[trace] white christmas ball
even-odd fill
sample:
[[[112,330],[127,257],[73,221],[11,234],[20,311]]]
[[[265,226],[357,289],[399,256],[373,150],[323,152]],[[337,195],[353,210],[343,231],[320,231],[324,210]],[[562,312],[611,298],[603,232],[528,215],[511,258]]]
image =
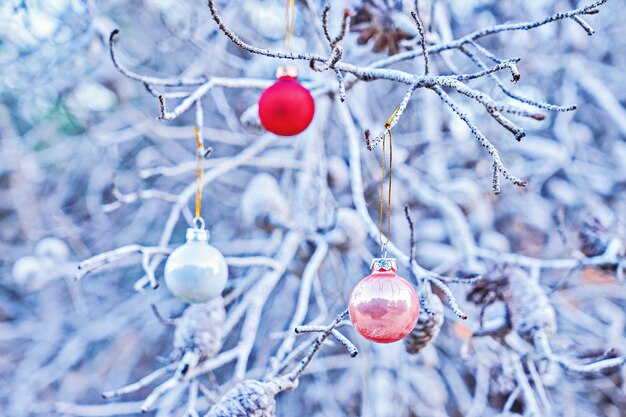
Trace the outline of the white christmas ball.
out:
[[[225,259],[219,250],[208,244],[208,232],[203,229],[197,229],[189,228],[187,232],[187,239],[186,243],[175,249],[168,258],[165,267],[164,273],[166,285],[175,296],[184,301],[192,303],[201,303],[206,302],[220,295],[225,288],[228,275],[228,267]]]

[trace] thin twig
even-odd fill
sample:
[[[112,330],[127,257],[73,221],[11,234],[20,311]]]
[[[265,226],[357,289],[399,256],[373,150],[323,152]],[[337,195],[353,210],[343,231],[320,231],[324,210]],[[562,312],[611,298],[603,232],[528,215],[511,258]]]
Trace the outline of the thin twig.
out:
[[[166,78],[160,78],[141,75],[131,71],[121,64],[118,60],[115,46],[119,37],[119,29],[114,29],[109,36],[109,48],[111,59],[116,68],[124,75],[129,78],[139,81],[149,85],[156,85],[174,87],[200,85],[208,81],[205,76],[194,78],[182,78],[178,77]]]
[[[393,129],[396,125],[403,114],[413,93],[417,89],[417,85],[412,85],[407,92],[403,98],[401,102],[394,112],[390,122],[389,123],[389,130]],[[372,140],[367,141],[367,146],[368,150],[372,151],[383,139],[387,132],[387,128],[385,128]]]
[[[462,311],[458,305],[453,295],[447,285],[446,285],[439,279],[432,276],[427,276],[428,281],[429,281],[442,291],[448,301],[448,303],[453,312],[460,318],[464,320],[468,318],[467,314]]]
[[[159,368],[136,382],[114,390],[103,392],[102,395],[105,398],[111,398],[138,391],[142,388],[147,386],[169,372],[175,369],[177,365],[175,364],[170,364],[170,365]]]
[[[169,326],[176,326],[180,321],[180,319],[174,319],[162,316],[159,311],[156,305],[157,304],[152,303],[151,306],[153,313],[158,320],[163,324]]]
[[[589,36],[592,36],[595,32],[593,28],[583,19],[579,16],[575,15],[570,17],[573,20],[581,26]]]
[[[485,147],[492,158],[494,167],[498,169],[496,170],[508,180],[521,187],[525,187],[527,185],[527,181],[518,178],[511,174],[508,170],[502,163],[498,151],[491,143],[478,129],[465,113],[461,111],[457,104],[439,87],[433,87],[433,89],[440,97],[459,117],[466,124],[482,146]]]
[[[530,30],[550,23],[580,15],[588,14],[592,10],[596,10],[597,7],[607,2],[609,0],[599,0],[591,4],[575,9],[566,12],[556,13],[541,20],[530,22],[509,23],[497,25],[481,29],[449,42],[429,47],[427,51],[431,54],[436,53],[440,53],[447,50],[456,49],[469,42],[474,41],[487,36],[510,31]],[[424,53],[419,49],[409,51],[400,53],[379,61],[374,62],[369,66],[378,68],[392,65],[399,62],[412,59]]]
[[[415,258],[416,250],[416,246],[414,226],[413,222],[410,215],[410,210],[408,205],[405,205],[404,208],[405,217],[409,225],[410,233],[410,244],[409,261],[412,265],[412,263]]]
[[[291,372],[286,375],[289,380],[293,382],[297,381],[299,377],[306,368],[323,344],[326,339],[332,334],[332,330],[348,315],[348,310],[345,310],[337,316],[331,324],[327,326],[325,331],[320,334],[313,342],[308,352],[294,368]]]
[[[170,253],[172,249],[161,247],[145,247],[137,244],[125,246],[108,252],[105,252],[83,261],[78,266],[78,271],[74,278],[78,280],[100,268],[113,263],[117,262],[122,259],[138,253],[143,255],[146,254],[150,256],[155,255],[165,255]]]
[[[411,12],[411,17],[412,16],[416,24],[418,30],[419,36],[419,40],[423,55],[425,68],[424,75],[429,75],[430,71],[429,58],[428,51],[426,47],[425,35],[424,30],[423,24],[420,19],[416,11]]]

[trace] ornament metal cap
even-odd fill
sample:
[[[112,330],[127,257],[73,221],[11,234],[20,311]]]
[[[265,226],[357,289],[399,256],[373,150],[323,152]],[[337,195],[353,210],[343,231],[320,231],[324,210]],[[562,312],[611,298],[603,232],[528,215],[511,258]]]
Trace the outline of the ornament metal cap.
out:
[[[298,75],[298,71],[297,67],[293,66],[279,66],[276,70],[276,78],[278,79],[282,77],[290,77],[297,78]]]
[[[209,231],[203,228],[188,228],[186,232],[186,238],[187,242],[202,242],[206,243],[209,239]]]
[[[397,270],[398,266],[396,258],[389,258],[383,257],[385,258],[373,258],[370,268],[375,271],[386,271]]]

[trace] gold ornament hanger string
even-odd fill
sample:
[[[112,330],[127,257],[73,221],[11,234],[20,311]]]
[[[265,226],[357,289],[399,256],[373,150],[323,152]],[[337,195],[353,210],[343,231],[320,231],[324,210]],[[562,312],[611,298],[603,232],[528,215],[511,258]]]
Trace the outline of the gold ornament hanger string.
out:
[[[197,126],[195,129],[195,139],[197,147],[196,152],[196,164],[195,179],[197,188],[196,190],[195,213],[194,223],[197,223],[202,220],[201,215],[202,201],[202,197],[204,182],[204,176],[205,154],[204,145],[200,138],[200,134],[199,129]]]
[[[284,43],[284,47],[286,50],[290,49],[294,26],[295,16],[295,0],[285,0],[285,17],[286,23],[285,30]]]
[[[384,259],[386,256],[385,246],[390,242],[391,232],[391,206],[392,184],[392,173],[393,143],[391,125],[393,119],[398,111],[398,107],[396,109],[386,122],[384,126],[386,130],[387,134],[383,136],[382,145],[382,153],[380,194],[379,217],[379,239],[381,246],[381,255]],[[383,241],[384,193],[385,171],[386,149],[386,138],[388,134],[389,140],[389,174],[388,183],[387,206],[387,234],[386,241]]]

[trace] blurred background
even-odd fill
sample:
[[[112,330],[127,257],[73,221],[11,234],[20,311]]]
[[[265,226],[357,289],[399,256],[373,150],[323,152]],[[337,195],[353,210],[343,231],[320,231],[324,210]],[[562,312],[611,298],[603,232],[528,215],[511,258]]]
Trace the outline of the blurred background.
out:
[[[173,328],[161,324],[150,308],[155,303],[164,316],[178,317],[186,308],[163,287],[147,288],[140,257],[130,256],[74,282],[79,261],[131,244],[173,247],[183,242],[194,200],[179,198],[194,182],[194,109],[169,122],[158,120],[159,102],[142,84],[119,73],[110,59],[108,40],[112,30],[119,27],[118,60],[136,73],[163,78],[212,76],[272,81],[280,61],[243,52],[220,32],[204,2],[193,0],[0,0],[0,409],[5,416],[66,415],[134,415],[158,381],[122,398],[103,400],[100,393],[138,380],[163,365],[173,350]],[[572,260],[571,267],[538,269],[539,283],[556,312],[558,328],[549,343],[573,360],[625,354],[626,290],[616,267],[581,267],[576,260],[602,255],[611,241],[623,258],[626,208],[626,12],[621,1],[611,0],[586,19],[597,32],[591,37],[571,18],[527,31],[507,32],[481,39],[479,43],[501,59],[519,57],[520,82],[512,84],[507,73],[500,77],[518,95],[579,109],[571,112],[543,112],[545,120],[516,119],[528,135],[518,143],[476,103],[462,96],[457,100],[499,151],[509,170],[530,183],[523,189],[503,180],[500,196],[491,192],[491,160],[466,127],[432,91],[418,88],[394,131],[394,164],[411,173],[394,180],[392,240],[409,254],[409,229],[402,210],[408,204],[415,224],[417,261],[425,268],[450,277],[467,272],[489,275],[520,254],[526,269],[535,258]],[[213,88],[203,97],[205,142],[214,149],[207,163],[207,175],[215,175],[204,191],[204,215],[216,246],[229,257],[263,256],[276,259],[287,232],[282,227],[259,227],[249,184],[263,174],[277,182],[269,203],[286,222],[307,231],[280,282],[263,297],[245,377],[261,379],[286,334],[304,284],[302,273],[315,250],[310,235],[336,226],[337,208],[354,208],[349,165],[349,129],[334,97],[336,82],[333,72],[316,73],[299,61],[300,80],[316,93],[316,116],[311,127],[298,137],[273,139],[258,128],[254,109],[260,88]],[[305,374],[298,389],[278,396],[277,416],[450,416],[535,415],[576,416],[626,416],[625,371],[617,366],[594,374],[570,372],[554,366],[535,377],[529,363],[523,369],[539,405],[534,409],[520,392],[520,375],[506,359],[510,347],[498,337],[471,337],[480,324],[481,305],[467,298],[476,285],[451,284],[453,294],[470,319],[461,322],[447,307],[441,334],[417,355],[408,355],[402,343],[378,346],[367,342],[350,329],[344,333],[358,346],[361,354],[352,360],[339,345],[325,347]],[[411,15],[415,1],[332,1],[329,27],[336,33],[345,7],[353,10],[353,25],[343,44],[345,62],[363,66],[397,52],[420,48]],[[558,0],[420,0],[418,6],[432,46],[499,23],[540,20],[556,12],[580,7],[583,3]],[[365,237],[365,226],[356,214],[344,226],[355,241],[331,246],[308,289],[312,295],[304,323],[328,324],[345,306],[352,287],[367,274],[370,258],[379,252],[378,240]],[[217,1],[221,15],[233,31],[252,45],[277,49],[283,46],[285,3],[279,0]],[[357,82],[346,98],[356,129],[378,131],[402,99],[407,86],[386,81]],[[266,267],[231,267],[224,350],[242,343],[251,324],[241,311],[261,291]],[[296,1],[293,50],[328,54],[320,29],[321,1]],[[372,219],[378,220],[379,158],[367,150],[359,135],[364,193]],[[432,56],[433,74],[477,72],[473,62],[455,50]],[[188,397],[183,384],[162,396],[149,415],[185,415]],[[201,376],[201,383],[218,398],[234,383],[232,364]],[[469,83],[497,100],[510,101],[489,76]],[[393,66],[408,72],[422,72],[423,60],[415,58]],[[468,262],[467,235],[479,249],[475,262]],[[216,399],[207,394],[197,404],[201,416]],[[247,160],[235,159],[244,152],[252,153]],[[157,278],[162,279],[162,265],[156,267]]]

